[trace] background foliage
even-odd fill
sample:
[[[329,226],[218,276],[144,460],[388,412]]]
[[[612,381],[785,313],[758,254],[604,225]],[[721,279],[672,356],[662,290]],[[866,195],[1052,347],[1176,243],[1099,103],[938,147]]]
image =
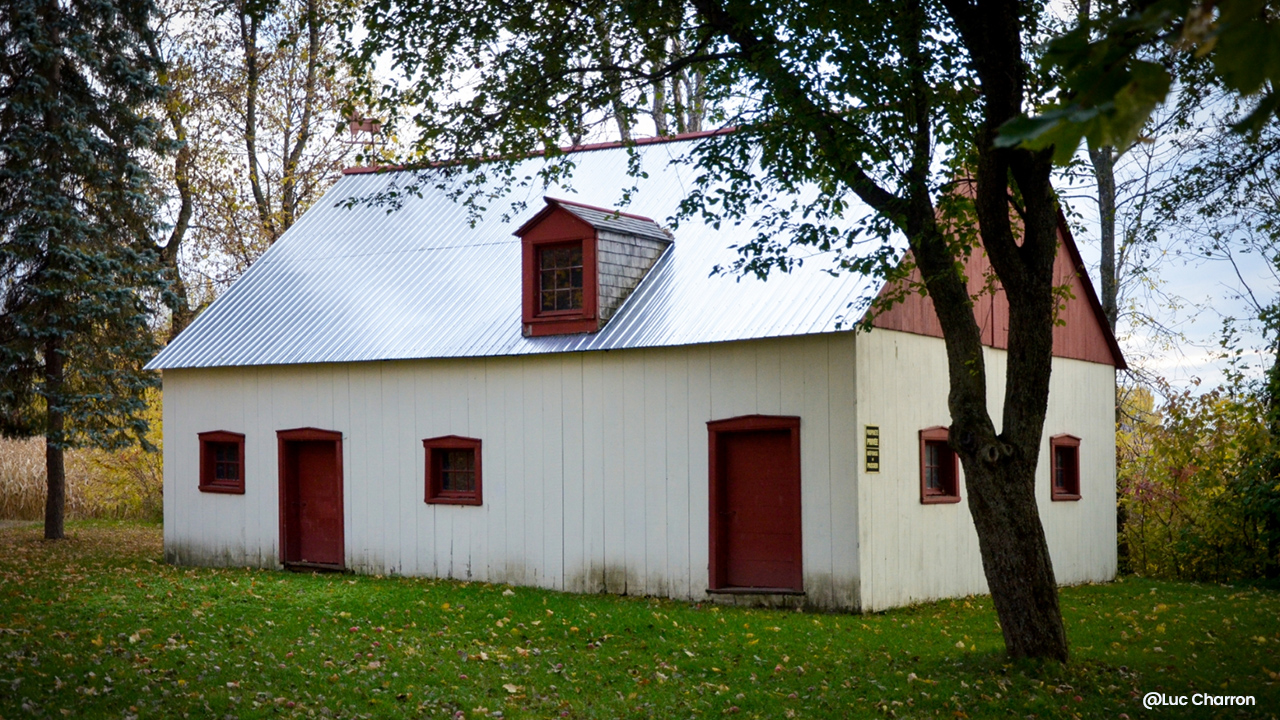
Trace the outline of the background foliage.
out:
[[[1190,391],[1170,392],[1166,401],[1155,409],[1150,391],[1130,393],[1117,437],[1119,495],[1128,519],[1121,533],[1128,550],[1129,571],[1140,575],[1187,580],[1230,581],[1274,575],[1280,558],[1276,557],[1275,514],[1280,505],[1280,481],[1271,470],[1280,448],[1267,423],[1268,397],[1257,386],[1228,385],[1197,395]]]

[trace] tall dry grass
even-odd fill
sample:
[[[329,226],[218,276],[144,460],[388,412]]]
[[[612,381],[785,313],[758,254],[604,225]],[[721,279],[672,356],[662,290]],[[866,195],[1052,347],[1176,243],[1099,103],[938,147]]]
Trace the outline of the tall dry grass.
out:
[[[136,446],[122,450],[72,449],[65,452],[65,467],[67,486],[66,517],[76,519],[134,519],[158,521],[162,519],[162,457],[160,452],[145,452]],[[43,518],[46,492],[45,451],[43,438],[17,440],[0,438],[0,519],[38,520]],[[157,392],[145,414],[151,425],[148,440],[159,448],[161,443],[160,402]]]
[[[0,439],[0,518],[32,520],[43,518],[46,492],[45,451],[43,437],[22,440]],[[85,500],[85,487],[92,481],[82,452],[70,451],[66,455],[67,497],[67,516],[82,517]]]

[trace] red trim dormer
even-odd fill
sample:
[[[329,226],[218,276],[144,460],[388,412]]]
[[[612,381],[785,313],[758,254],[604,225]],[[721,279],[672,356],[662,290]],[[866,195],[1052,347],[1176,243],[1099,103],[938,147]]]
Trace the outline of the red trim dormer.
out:
[[[558,205],[549,202],[546,207],[515,232],[522,240],[522,282],[523,334],[528,337],[595,332],[599,330],[597,266],[597,233],[595,228]],[[546,293],[548,302],[544,302],[543,278],[548,278]],[[573,297],[575,287],[580,287],[580,298]],[[555,283],[557,279],[564,281],[566,274],[570,282]],[[569,269],[574,265],[581,267],[576,271]]]
[[[514,232],[522,240],[522,329],[525,337],[596,332],[604,326],[672,242],[671,235],[650,218],[572,201],[545,198],[546,206]]]

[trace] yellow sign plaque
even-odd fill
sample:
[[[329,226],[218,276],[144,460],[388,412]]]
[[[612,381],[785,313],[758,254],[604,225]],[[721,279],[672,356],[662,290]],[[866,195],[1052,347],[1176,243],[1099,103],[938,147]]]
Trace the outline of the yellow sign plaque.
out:
[[[865,428],[865,472],[870,473],[876,473],[880,472],[880,431],[879,426],[866,425]]]

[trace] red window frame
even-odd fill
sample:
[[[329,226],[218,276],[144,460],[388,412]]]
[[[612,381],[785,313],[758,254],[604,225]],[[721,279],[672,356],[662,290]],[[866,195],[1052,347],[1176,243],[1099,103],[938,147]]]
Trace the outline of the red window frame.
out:
[[[199,488],[201,492],[233,494],[245,494],[245,469],[244,434],[220,430],[198,433],[199,447]],[[219,447],[234,446],[237,458],[235,462],[238,476],[235,480],[221,479],[217,477],[218,463],[230,464],[225,461],[219,461],[217,457]]]
[[[425,504],[482,505],[482,440],[450,435],[423,440],[425,460]],[[444,490],[444,471],[442,464],[445,452],[457,450],[470,450],[474,455],[474,487],[471,491]]]
[[[597,234],[593,227],[562,208],[548,206],[516,232],[522,242],[522,306],[523,334],[530,337],[564,334],[589,333],[599,331],[597,263]],[[541,250],[570,247],[581,246],[583,267],[583,302],[581,308],[559,311],[542,311],[540,302]]]
[[[947,504],[960,502],[959,462],[958,457],[949,445],[949,428],[937,426],[920,430],[919,435],[919,464],[920,504]],[[941,488],[930,488],[928,481],[928,451],[931,447],[936,449],[939,461],[936,466],[940,472]]]
[[[1077,501],[1081,499],[1080,486],[1080,438],[1066,434],[1053,436],[1050,440],[1050,479],[1051,501]],[[1068,462],[1063,463],[1060,454],[1069,456]],[[1061,472],[1063,483],[1058,481]]]

